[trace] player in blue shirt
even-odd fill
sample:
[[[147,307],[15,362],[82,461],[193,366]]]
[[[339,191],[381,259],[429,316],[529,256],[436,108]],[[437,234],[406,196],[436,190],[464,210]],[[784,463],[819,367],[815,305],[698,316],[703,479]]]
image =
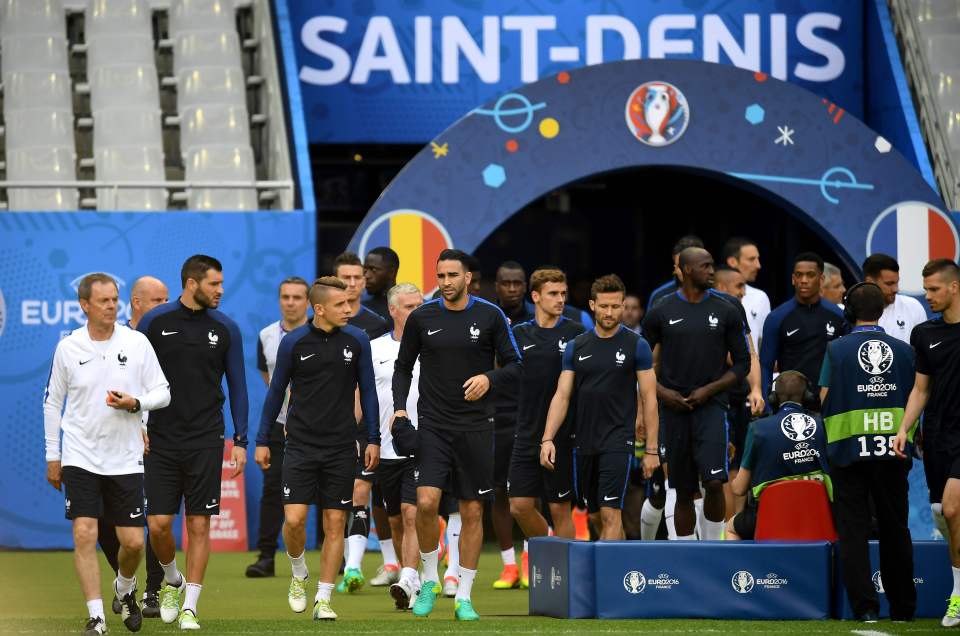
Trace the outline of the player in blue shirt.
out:
[[[645,339],[621,325],[625,288],[618,276],[612,274],[598,278],[591,287],[590,305],[595,314],[595,327],[565,345],[563,365],[555,393],[551,401],[541,442],[540,461],[547,470],[555,470],[559,464],[557,436],[566,420],[571,401],[575,397],[575,414],[574,487],[579,500],[592,516],[602,539],[624,539],[621,514],[633,458],[635,439],[646,439],[643,461],[644,476],[648,478],[659,464],[658,437],[657,387],[650,348]],[[638,415],[638,386],[643,409]]]

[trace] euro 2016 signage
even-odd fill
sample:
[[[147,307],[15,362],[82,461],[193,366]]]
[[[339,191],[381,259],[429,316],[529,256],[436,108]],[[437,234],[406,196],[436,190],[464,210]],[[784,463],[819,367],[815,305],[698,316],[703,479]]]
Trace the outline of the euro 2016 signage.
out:
[[[473,108],[497,95],[562,70],[626,59],[684,58],[731,64],[804,86],[858,116],[863,112],[863,3],[826,0],[782,0],[774,5],[743,0],[708,0],[692,13],[684,0],[624,3],[607,8],[578,0],[552,0],[542,12],[531,7],[525,16],[514,1],[494,0],[466,4],[435,0],[410,3],[334,0],[321,4],[304,0],[288,0],[298,69],[311,142],[425,143]]]

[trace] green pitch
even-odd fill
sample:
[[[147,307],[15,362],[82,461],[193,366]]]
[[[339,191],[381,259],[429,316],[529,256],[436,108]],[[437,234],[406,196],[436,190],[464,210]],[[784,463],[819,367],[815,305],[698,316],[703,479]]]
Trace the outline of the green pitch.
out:
[[[318,633],[331,632],[362,635],[384,633],[401,634],[449,633],[454,630],[478,634],[576,634],[646,633],[651,635],[708,632],[733,636],[740,633],[797,634],[857,634],[871,636],[898,633],[947,633],[930,619],[896,626],[886,620],[873,625],[834,621],[784,622],[679,620],[633,621],[562,620],[527,616],[527,590],[496,591],[491,586],[500,569],[498,554],[484,553],[472,599],[483,620],[476,624],[454,624],[452,599],[440,599],[433,614],[427,619],[414,619],[409,612],[397,612],[385,588],[366,587],[355,595],[334,594],[332,605],[341,618],[334,624],[312,622],[309,611],[298,616],[289,610],[286,598],[290,570],[285,558],[277,558],[277,577],[270,579],[247,579],[242,575],[246,566],[254,560],[251,554],[213,554],[198,607],[203,633],[221,635]],[[84,602],[73,570],[72,553],[64,552],[0,552],[0,633],[30,635],[79,633],[86,619]],[[102,560],[103,595],[111,634],[128,634],[118,617],[110,612],[111,591],[106,562]],[[158,619],[145,619],[141,634],[180,633],[175,625],[165,625]],[[372,577],[380,560],[379,553],[366,555],[364,573]],[[315,552],[308,555],[313,595],[319,555]],[[145,581],[145,572],[139,572],[138,581]],[[178,556],[179,565],[183,568],[183,555]]]

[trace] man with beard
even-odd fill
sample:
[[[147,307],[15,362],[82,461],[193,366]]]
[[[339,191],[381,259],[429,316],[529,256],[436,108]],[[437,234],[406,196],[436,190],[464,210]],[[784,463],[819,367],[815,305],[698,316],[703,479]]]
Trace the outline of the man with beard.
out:
[[[752,240],[742,237],[734,237],[727,240],[721,251],[721,262],[740,272],[746,284],[742,303],[746,312],[755,351],[759,352],[764,323],[770,312],[771,306],[767,295],[764,291],[753,286],[761,268],[758,246]]]

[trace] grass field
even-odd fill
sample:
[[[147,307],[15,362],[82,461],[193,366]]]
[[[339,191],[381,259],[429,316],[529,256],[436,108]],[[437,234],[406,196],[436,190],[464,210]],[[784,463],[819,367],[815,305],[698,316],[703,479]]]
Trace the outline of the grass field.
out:
[[[608,634],[644,632],[654,634],[716,633],[723,634],[757,633],[778,634],[858,634],[862,635],[944,633],[937,621],[927,620],[897,625],[885,621],[872,625],[835,621],[743,621],[657,620],[635,621],[562,620],[528,616],[526,590],[496,591],[490,587],[499,571],[498,554],[484,553],[472,599],[483,620],[473,624],[454,624],[452,599],[441,599],[431,617],[421,620],[395,610],[385,588],[365,588],[355,595],[334,595],[332,605],[341,618],[335,624],[312,622],[309,611],[299,616],[290,612],[285,597],[291,569],[285,559],[277,560],[277,577],[270,579],[246,579],[242,572],[253,559],[251,554],[216,554],[212,557],[198,608],[203,632],[221,635],[258,634],[288,634],[334,632],[349,634],[415,634],[460,632],[474,634]],[[85,609],[72,564],[72,552],[0,552],[0,634],[52,634],[79,633],[86,619]],[[110,613],[110,576],[102,575],[108,624],[112,634],[128,633],[119,618]],[[158,619],[145,620],[142,634],[179,633],[175,625],[165,625]],[[363,571],[372,575],[380,559],[379,553],[367,555]],[[309,553],[308,564],[314,573],[318,566],[318,553]],[[108,566],[102,561],[102,572],[108,572]],[[143,571],[137,579],[146,580]]]

